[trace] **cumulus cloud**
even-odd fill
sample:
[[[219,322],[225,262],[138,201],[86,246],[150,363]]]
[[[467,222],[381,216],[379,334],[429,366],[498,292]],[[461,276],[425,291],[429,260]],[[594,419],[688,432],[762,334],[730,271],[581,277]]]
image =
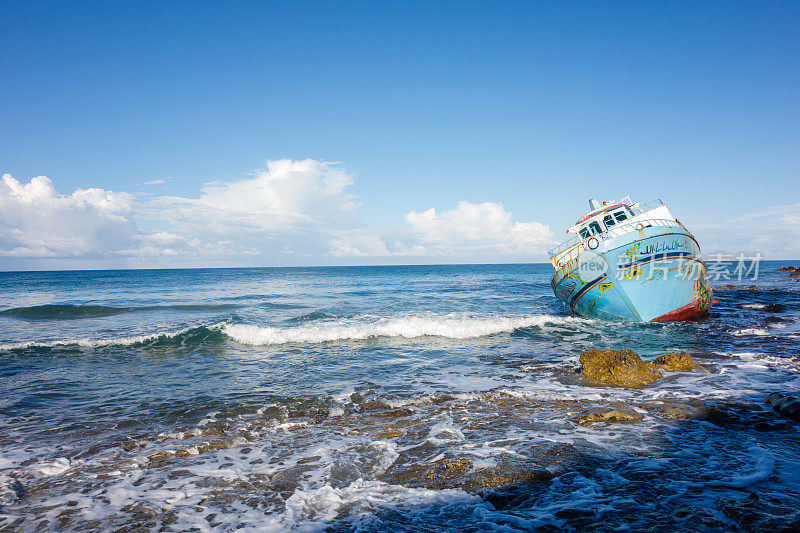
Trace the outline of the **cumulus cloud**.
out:
[[[553,234],[549,227],[538,222],[515,222],[501,204],[492,202],[476,203],[461,201],[455,209],[440,211],[433,208],[420,212],[412,211],[405,216],[406,226],[388,230],[379,230],[364,228],[342,232],[330,241],[329,254],[338,257],[374,257],[445,258],[449,260],[464,260],[511,259],[532,260],[541,259],[545,249],[553,244]]]
[[[6,173],[0,182],[0,256],[30,258],[83,257],[97,257],[105,254],[118,252],[134,245],[137,238],[137,232],[133,219],[133,197],[125,193],[117,193],[99,188],[79,189],[67,196],[59,193],[45,175],[33,178],[26,185]]]
[[[391,255],[398,255],[397,251],[394,252],[390,251],[382,237],[371,230],[353,230],[342,232],[330,240],[328,254],[337,257],[383,257]]]
[[[165,196],[151,201],[148,207],[158,212],[158,216],[180,223],[199,224],[221,230],[245,228],[260,230],[284,229],[319,222],[335,222],[355,209],[354,197],[344,190],[353,183],[353,178],[335,164],[311,160],[298,161],[280,160],[268,162],[266,169],[254,173],[253,178],[223,183],[211,183],[204,186],[198,198],[175,197]]]
[[[553,233],[548,226],[537,222],[513,222],[511,213],[505,210],[502,204],[493,202],[473,203],[461,201],[455,209],[438,212],[433,208],[420,212],[411,211],[406,215],[405,220],[411,227],[418,242],[412,248],[421,255],[459,255],[472,254],[513,255],[538,254],[546,247],[553,244]]]
[[[289,160],[269,161],[265,169],[256,172],[248,179],[204,185],[198,198],[164,196],[152,199],[142,205],[141,214],[145,217],[169,225],[176,234],[182,236],[184,247],[189,246],[196,255],[257,255],[266,248],[273,255],[277,249],[284,255],[323,255],[329,232],[349,228],[356,205],[355,196],[346,191],[353,183],[353,178],[338,164],[307,159],[299,161]]]
[[[135,195],[101,189],[79,189],[69,195],[59,193],[48,178],[39,176],[24,184],[5,174],[0,185],[0,256],[22,258],[118,258],[121,266],[144,266],[173,264],[273,264],[326,262],[325,258],[374,258],[385,261],[419,257],[476,260],[511,258],[536,259],[552,240],[552,231],[540,222],[516,222],[500,203],[459,203],[455,209],[439,211],[433,208],[420,212],[411,211],[394,228],[378,229],[357,223],[357,198],[351,191],[355,179],[339,164],[308,159],[270,161],[264,168],[243,179],[207,184],[200,189],[197,196]]]

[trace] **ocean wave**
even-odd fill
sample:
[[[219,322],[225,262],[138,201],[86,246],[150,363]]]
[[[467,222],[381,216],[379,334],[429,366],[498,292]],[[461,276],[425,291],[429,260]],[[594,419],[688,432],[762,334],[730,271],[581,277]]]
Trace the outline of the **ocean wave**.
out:
[[[320,311],[316,311],[311,313],[305,314],[289,319],[290,322],[307,322],[319,320],[323,319],[327,319],[336,318],[332,315],[330,315]]]
[[[46,305],[42,305],[14,308],[0,311],[0,316],[6,316],[25,319],[47,320],[60,319],[68,319],[91,318],[111,316],[127,312],[132,308],[120,308],[104,306],[86,306],[66,304],[50,304]]]
[[[551,324],[586,323],[586,319],[547,315],[511,316],[468,316],[449,314],[384,318],[364,317],[353,319],[320,320],[310,323],[286,327],[223,323],[191,327],[172,332],[156,332],[149,334],[103,339],[69,339],[41,342],[34,341],[8,344],[0,344],[0,352],[36,348],[56,348],[60,347],[95,348],[109,346],[158,347],[194,347],[202,344],[217,345],[230,339],[241,344],[258,346],[296,343],[301,344],[311,344],[328,342],[365,340],[384,337],[396,337],[410,339],[428,336],[455,339],[472,339],[527,328]]]
[[[233,304],[198,304],[147,306],[116,307],[95,305],[53,304],[13,308],[0,311],[0,316],[5,316],[29,320],[64,320],[107,317],[131,312],[161,310],[196,311],[218,311],[235,309],[242,306]]]
[[[766,312],[777,313],[781,312],[785,310],[785,306],[781,304],[775,303],[751,303],[749,304],[742,304],[741,307],[742,309],[751,310],[757,310]]]
[[[290,327],[274,327],[243,324],[225,324],[222,331],[231,338],[239,343],[251,345],[274,345],[292,343],[318,343],[339,341],[362,340],[384,337],[397,337],[409,339],[428,336],[456,339],[470,339],[537,326],[543,326],[549,323],[585,322],[584,319],[546,315],[534,315],[514,317],[500,316],[468,316],[450,314],[446,315],[414,316],[385,318],[368,318],[340,320]]]
[[[102,339],[67,339],[41,342],[33,341],[16,343],[0,344],[0,351],[13,351],[40,348],[96,348],[114,346],[153,347],[177,347],[198,346],[202,344],[209,344],[214,345],[223,343],[227,338],[221,331],[222,325],[217,324],[208,326],[196,326],[172,332],[157,332],[150,334]]]

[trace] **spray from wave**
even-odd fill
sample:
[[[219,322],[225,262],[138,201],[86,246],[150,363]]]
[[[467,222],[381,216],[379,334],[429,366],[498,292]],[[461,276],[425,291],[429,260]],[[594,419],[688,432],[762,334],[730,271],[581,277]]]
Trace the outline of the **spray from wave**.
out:
[[[535,315],[516,317],[493,316],[471,317],[454,314],[442,315],[377,318],[363,318],[355,320],[337,320],[291,327],[270,327],[242,324],[227,324],[223,326],[223,332],[238,343],[252,345],[274,345],[292,343],[317,343],[341,341],[364,340],[383,337],[397,337],[411,339],[428,336],[456,339],[471,339],[551,323],[577,322],[585,320],[569,317],[558,317],[547,315]]]

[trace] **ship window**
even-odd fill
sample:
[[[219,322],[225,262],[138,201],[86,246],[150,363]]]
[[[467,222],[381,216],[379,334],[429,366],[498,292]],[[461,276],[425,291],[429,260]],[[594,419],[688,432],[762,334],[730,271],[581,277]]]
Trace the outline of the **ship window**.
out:
[[[614,216],[618,222],[623,222],[621,221],[627,220],[628,217],[626,215],[624,211],[618,211],[614,213]]]
[[[610,229],[615,223],[614,218],[609,214],[604,217],[603,221],[607,229]]]
[[[583,240],[585,240],[589,238],[590,236],[589,230],[585,227],[580,229],[580,235]]]
[[[594,222],[589,223],[589,227],[593,235],[600,235],[603,231],[601,228],[598,223],[593,221]]]

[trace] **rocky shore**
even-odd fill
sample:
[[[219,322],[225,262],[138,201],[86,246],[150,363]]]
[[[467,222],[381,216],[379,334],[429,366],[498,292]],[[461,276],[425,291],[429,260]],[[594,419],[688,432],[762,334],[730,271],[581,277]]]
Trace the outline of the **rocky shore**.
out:
[[[580,357],[581,368],[580,374],[588,383],[620,387],[643,387],[658,381],[662,376],[659,370],[670,372],[689,372],[695,370],[703,372],[709,372],[700,365],[686,352],[672,352],[659,356],[649,363],[644,362],[639,355],[629,349],[600,351],[596,349],[592,349],[583,353]]]

